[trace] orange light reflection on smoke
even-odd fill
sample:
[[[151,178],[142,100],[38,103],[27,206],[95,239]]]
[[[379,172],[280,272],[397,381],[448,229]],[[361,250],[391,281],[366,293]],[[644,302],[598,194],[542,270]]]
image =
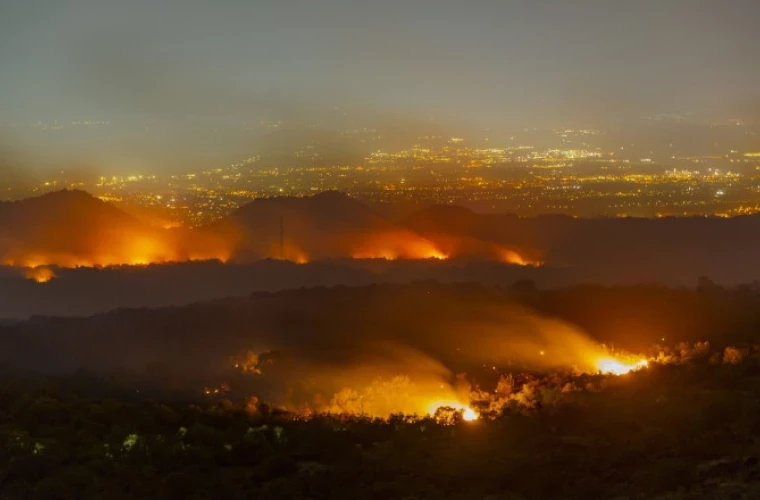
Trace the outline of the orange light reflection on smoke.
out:
[[[269,255],[271,258],[290,261],[299,264],[305,264],[309,262],[308,254],[300,247],[297,244],[290,240],[285,240],[281,249],[278,245],[272,244],[269,250]]]
[[[351,257],[355,259],[383,259],[387,260],[406,259],[432,259],[443,260],[448,258],[448,255],[442,251],[429,241],[412,235],[402,234],[383,234],[368,238],[357,248],[351,253]]]
[[[131,235],[118,242],[110,242],[106,239],[94,245],[90,251],[77,254],[52,251],[27,251],[3,258],[3,264],[13,267],[36,268],[43,266],[55,266],[63,268],[122,266],[143,266],[166,263],[217,259],[223,262],[229,260],[230,254],[228,250],[221,248],[199,248],[192,251],[179,251],[171,242],[149,235]]]
[[[512,250],[504,249],[500,251],[500,256],[503,261],[507,263],[512,264],[523,266],[529,266],[538,267],[542,265],[543,263],[539,261],[533,261],[523,256]]]
[[[27,278],[35,281],[38,283],[46,283],[55,278],[55,274],[51,268],[43,266],[38,267],[32,268],[27,269],[25,275]]]
[[[601,358],[596,361],[596,365],[600,373],[611,375],[622,375],[648,367],[648,362],[645,358],[634,362],[624,362],[613,358],[605,357],[606,358]]]
[[[435,415],[438,410],[442,408],[451,408],[458,411],[461,411],[463,420],[468,421],[476,421],[480,416],[470,407],[457,401],[437,401],[432,403],[428,407],[428,414]]]

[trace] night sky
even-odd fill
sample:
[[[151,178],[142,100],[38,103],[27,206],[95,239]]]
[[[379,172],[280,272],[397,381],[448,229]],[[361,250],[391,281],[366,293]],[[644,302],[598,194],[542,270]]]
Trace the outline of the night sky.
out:
[[[435,119],[477,127],[599,125],[615,124],[645,115],[693,112],[713,117],[754,119],[760,112],[760,67],[758,63],[760,2],[756,0],[709,0],[565,1],[339,0],[219,2],[181,1],[26,1],[3,0],[0,6],[0,123],[26,123],[41,120],[185,118],[216,119],[227,116],[312,122],[334,106],[399,119]]]

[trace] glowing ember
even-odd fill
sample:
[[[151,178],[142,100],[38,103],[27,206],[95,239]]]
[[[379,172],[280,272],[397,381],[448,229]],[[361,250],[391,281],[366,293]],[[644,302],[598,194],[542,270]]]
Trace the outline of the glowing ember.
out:
[[[596,365],[599,371],[604,374],[617,375],[623,375],[633,371],[644,368],[649,365],[646,359],[633,363],[625,363],[612,358],[602,358],[596,361]]]

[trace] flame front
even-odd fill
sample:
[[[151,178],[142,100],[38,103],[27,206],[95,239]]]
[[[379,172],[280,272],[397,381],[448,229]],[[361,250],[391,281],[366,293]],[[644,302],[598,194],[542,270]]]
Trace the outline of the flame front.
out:
[[[197,236],[190,242],[180,242],[163,233],[129,232],[115,236],[111,234],[100,235],[85,251],[81,249],[63,251],[59,249],[63,245],[49,245],[49,247],[13,249],[0,257],[3,265],[33,269],[43,266],[56,266],[62,268],[127,266],[143,266],[176,262],[217,259],[223,261],[228,261],[230,252],[223,242],[212,240],[206,241]]]
[[[503,249],[500,253],[501,260],[507,263],[522,266],[526,266],[539,267],[543,265],[543,262],[539,261],[535,261],[528,258],[520,254],[513,250]]]
[[[126,265],[137,266],[201,260],[218,260],[225,262],[236,257],[236,243],[226,237],[200,232],[171,232],[161,229],[153,231],[109,231],[92,238],[86,248],[77,241],[72,241],[71,249],[67,249],[67,242],[51,241],[36,246],[31,244],[27,248],[0,249],[0,261],[6,265],[33,268],[40,266],[56,266],[64,268],[121,266]],[[399,259],[420,260],[443,260],[459,257],[478,256],[509,264],[524,266],[540,266],[544,263],[523,252],[491,245],[478,246],[464,242],[452,243],[443,246],[407,231],[397,231],[363,235],[359,238],[353,237],[341,242],[341,248],[321,247],[308,240],[300,241],[288,239],[281,243],[273,242],[256,252],[263,257],[288,260],[301,264],[322,258],[350,257],[356,259],[384,259],[390,261]]]
[[[272,258],[294,262],[298,264],[305,264],[309,262],[309,256],[297,243],[291,240],[285,240],[281,246],[274,244],[270,245],[268,253]]]
[[[648,361],[644,359],[631,363],[627,363],[613,358],[605,357],[606,358],[601,358],[596,361],[596,366],[599,372],[610,375],[623,375],[633,371],[639,370],[648,366]]]
[[[357,259],[384,259],[388,260],[405,259],[434,259],[443,260],[449,256],[432,243],[411,233],[401,232],[399,233],[384,233],[365,237],[361,244],[355,247],[351,253],[351,257]]]
[[[451,408],[458,411],[461,411],[463,420],[468,421],[476,421],[480,416],[470,407],[457,401],[437,401],[429,405],[428,410],[428,415],[435,415],[438,410],[444,408]]]
[[[26,277],[38,283],[46,283],[55,278],[55,274],[51,268],[43,266],[32,268],[26,269]]]

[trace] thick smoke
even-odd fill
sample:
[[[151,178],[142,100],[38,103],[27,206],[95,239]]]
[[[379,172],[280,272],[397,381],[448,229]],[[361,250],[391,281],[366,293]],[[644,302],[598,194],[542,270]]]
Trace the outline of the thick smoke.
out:
[[[416,332],[393,326],[359,331],[351,336],[337,330],[324,332],[319,335],[265,335],[257,341],[260,348],[271,346],[265,353],[279,353],[275,360],[256,364],[252,391],[271,401],[293,408],[367,413],[383,416],[394,412],[425,413],[433,403],[442,401],[466,403],[469,384],[456,375],[460,373],[493,375],[497,372],[517,370],[540,371],[563,369],[589,373],[597,371],[597,361],[605,355],[605,349],[576,326],[555,319],[543,317],[524,307],[510,306],[503,309],[482,308],[469,312],[461,311],[463,317],[453,321],[415,320]]]
[[[0,201],[7,198],[16,198],[15,193],[24,193],[38,184],[38,180],[34,172],[28,155],[23,155],[18,148],[12,146],[13,141],[7,133],[0,135]]]
[[[153,384],[174,381],[180,386],[224,383],[231,388],[230,398],[252,397],[291,408],[318,410],[342,408],[382,415],[394,412],[421,413],[437,402],[467,403],[468,382],[489,382],[506,371],[547,371],[556,368],[594,373],[598,359],[606,355],[603,348],[577,327],[517,306],[493,289],[443,286],[422,283],[414,285],[302,290],[173,309],[120,311],[85,319],[29,321],[21,337],[4,334],[2,352],[14,353],[11,364],[27,369],[62,372],[84,369],[105,373],[124,371],[142,373],[148,366],[161,366],[160,376],[147,374]]]

